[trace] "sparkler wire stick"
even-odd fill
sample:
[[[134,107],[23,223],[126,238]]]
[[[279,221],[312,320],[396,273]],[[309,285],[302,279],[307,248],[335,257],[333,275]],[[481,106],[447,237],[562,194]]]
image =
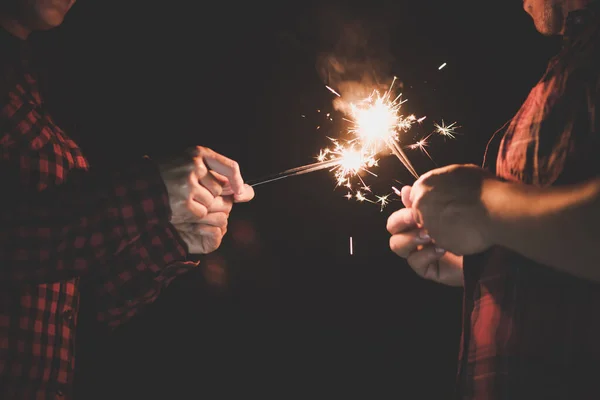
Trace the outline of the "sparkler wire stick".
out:
[[[305,174],[333,167],[340,164],[343,160],[336,158],[334,159],[328,160],[314,163],[303,166],[290,169],[249,182],[247,183],[253,187],[289,177],[294,176]]]
[[[415,179],[419,179],[419,175],[418,174],[412,165],[405,153],[397,143],[396,141],[392,141],[389,147],[396,156],[413,176]]]

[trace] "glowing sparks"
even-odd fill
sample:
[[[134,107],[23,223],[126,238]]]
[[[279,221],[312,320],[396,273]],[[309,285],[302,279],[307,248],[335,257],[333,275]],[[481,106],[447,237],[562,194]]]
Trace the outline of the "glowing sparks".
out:
[[[395,187],[392,186],[392,189],[397,196],[401,197],[401,191]]]
[[[443,136],[451,138],[455,138],[455,129],[457,129],[456,122],[446,126],[443,120],[442,121],[441,125],[435,123],[434,126],[436,128],[436,132]]]
[[[413,144],[408,146],[411,149],[419,149],[425,154],[426,154],[428,158],[432,161],[433,161],[433,159],[425,147],[429,145],[428,139],[432,134],[431,132],[429,135]]]
[[[406,132],[416,123],[421,123],[426,117],[418,118],[414,115],[403,116],[400,111],[406,100],[401,100],[402,94],[393,97],[392,92],[397,78],[394,78],[388,90],[382,94],[375,90],[366,98],[356,103],[348,104],[349,114],[346,120],[351,123],[348,133],[352,136],[347,142],[347,146],[342,146],[338,140],[331,139],[334,144],[334,149],[327,148],[322,150],[317,158],[319,162],[337,160],[336,164],[330,169],[334,172],[338,187],[343,186],[349,190],[345,197],[349,199],[353,198],[360,202],[367,202],[380,205],[381,211],[389,202],[389,195],[383,196],[375,195],[375,200],[368,198],[366,193],[370,193],[371,189],[365,183],[361,176],[362,171],[377,176],[369,170],[377,164],[377,155],[384,150],[389,150],[397,157],[414,177],[418,178],[416,171],[404,153],[398,142],[402,133]],[[327,85],[328,90],[340,97],[339,93]],[[356,185],[352,182],[354,178],[358,178],[360,184]]]
[[[406,134],[416,124],[422,125],[427,116],[403,115],[402,106],[407,100],[402,98],[402,93],[394,95],[395,76],[386,92],[382,93],[374,89],[369,96],[355,103],[345,102],[341,94],[327,84],[325,88],[338,97],[345,111],[346,118],[343,119],[351,124],[347,130],[348,138],[338,139],[329,138],[334,145],[330,148],[325,148],[320,151],[316,163],[290,169],[266,178],[253,184],[254,186],[285,178],[327,169],[333,172],[336,182],[336,187],[344,187],[346,191],[345,198],[379,205],[382,211],[392,201],[398,199],[390,199],[391,194],[381,195],[374,194],[363,178],[368,174],[378,177],[370,170],[378,165],[378,156],[386,150],[395,155],[415,179],[420,178],[402,148],[419,149],[430,159],[434,161],[427,149],[431,135],[436,134],[449,138],[455,138],[456,123],[446,125],[442,119],[441,124],[434,123],[435,130],[414,144],[401,146],[399,142],[405,139]],[[329,121],[333,121],[331,113],[323,112],[322,115]],[[401,191],[392,187],[395,194],[400,197]],[[443,63],[438,69],[443,69],[447,63]]]
[[[368,170],[378,164],[374,154],[365,153],[361,148],[356,148],[353,144],[346,147],[340,144],[338,140],[330,138],[334,145],[332,149],[328,148],[322,149],[317,159],[320,162],[336,161],[331,170],[335,172],[335,177],[337,182],[337,186],[343,186],[351,190],[353,189],[352,178],[357,176],[362,184],[362,188],[368,188],[360,177],[359,173],[363,171],[377,176]]]
[[[379,203],[382,211],[390,202],[389,198],[390,194],[383,196],[376,196],[377,200],[376,203]]]
[[[392,91],[396,78],[394,78],[389,90],[382,95],[378,91],[374,90],[370,96],[356,104],[350,104],[351,118],[349,121],[353,124],[348,133],[354,134],[356,139],[360,141],[365,150],[372,153],[377,153],[390,146],[398,140],[401,133],[409,130],[417,119],[413,114],[405,118],[400,113],[401,106],[407,100],[400,100],[402,93],[392,99]]]
[[[350,251],[350,255],[353,255],[353,240],[352,236],[350,236],[349,241]]]

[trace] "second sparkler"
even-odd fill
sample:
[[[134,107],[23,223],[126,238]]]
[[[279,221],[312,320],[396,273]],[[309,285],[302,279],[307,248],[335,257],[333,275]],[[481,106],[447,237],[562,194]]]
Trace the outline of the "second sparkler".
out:
[[[401,100],[402,94],[393,97],[393,89],[397,78],[394,78],[388,90],[381,94],[378,90],[373,90],[370,96],[356,103],[348,103],[345,108],[347,118],[343,118],[351,124],[347,132],[351,136],[347,139],[331,139],[334,147],[322,149],[318,157],[318,162],[300,167],[290,169],[274,175],[256,181],[251,185],[256,186],[293,176],[300,175],[325,169],[334,172],[338,187],[342,186],[348,189],[348,198],[356,197],[358,201],[369,201],[362,192],[370,190],[361,177],[360,172],[366,172],[376,176],[370,169],[378,164],[378,157],[385,151],[389,151],[397,157],[414,178],[418,179],[419,175],[406,155],[399,143],[400,136],[410,130],[415,123],[421,123],[426,117],[418,118],[413,115],[409,115],[405,117],[401,114],[401,106],[407,100]],[[448,137],[453,137],[454,124],[447,126],[435,125],[438,133]],[[420,147],[423,151],[428,137],[408,147],[413,148]],[[380,203],[384,207],[387,196],[376,196],[378,200],[372,203]],[[335,90],[327,86],[329,90],[337,96],[342,97]],[[355,178],[358,182],[354,183]]]

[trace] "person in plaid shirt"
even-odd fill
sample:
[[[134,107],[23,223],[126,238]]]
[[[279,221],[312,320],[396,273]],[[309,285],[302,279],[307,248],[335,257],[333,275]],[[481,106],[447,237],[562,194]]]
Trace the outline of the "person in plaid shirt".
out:
[[[421,276],[447,285],[464,286],[463,329],[459,367],[457,399],[599,399],[600,394],[600,265],[598,253],[600,234],[600,2],[587,0],[524,0],[524,6],[543,35],[563,35],[563,49],[550,61],[547,70],[503,133],[492,138],[487,150],[498,149],[495,164],[484,161],[483,168],[470,165],[453,165],[431,171],[401,191],[405,207],[391,215],[388,221],[391,249],[400,256]]]
[[[254,195],[252,188],[244,183],[237,163],[207,148],[199,147],[167,162],[156,163],[146,157],[114,173],[90,168],[80,149],[52,119],[39,92],[27,53],[26,39],[31,31],[48,29],[59,25],[75,0],[11,0],[0,4],[0,68],[0,172],[3,186],[0,228],[0,399],[50,399],[70,397],[74,364],[74,345],[80,283],[92,282],[97,308],[97,318],[111,328],[118,327],[158,297],[160,292],[174,277],[195,267],[197,263],[187,261],[187,254],[207,254],[217,249],[226,230],[228,217],[233,203],[250,201]]]

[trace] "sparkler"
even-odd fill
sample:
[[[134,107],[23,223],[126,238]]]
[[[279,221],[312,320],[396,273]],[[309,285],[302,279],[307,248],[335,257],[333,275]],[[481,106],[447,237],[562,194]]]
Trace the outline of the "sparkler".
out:
[[[405,118],[399,114],[400,107],[407,100],[399,101],[401,94],[392,99],[392,90],[396,79],[395,77],[388,91],[381,95],[378,91],[374,91],[371,95],[357,104],[350,104],[351,119],[344,119],[353,125],[347,132],[355,136],[347,142],[347,146],[340,145],[340,141],[332,139],[335,145],[333,149],[326,148],[321,150],[316,163],[290,169],[264,178],[251,184],[256,186],[293,176],[295,176],[330,168],[334,172],[339,185],[348,186],[350,179],[362,171],[370,172],[369,168],[377,164],[377,156],[384,148],[388,148],[403,164],[415,178],[419,176],[402,149],[398,144],[399,134],[408,130],[416,121],[421,122],[424,118],[417,120],[414,115]],[[327,89],[337,96],[342,97],[339,93],[327,85]]]
[[[372,192],[361,177],[365,173],[377,176],[369,170],[377,165],[379,156],[384,150],[388,150],[397,157],[404,166],[415,179],[420,178],[418,174],[399,143],[400,136],[411,129],[415,123],[421,123],[426,117],[417,118],[413,115],[403,116],[401,112],[401,106],[408,100],[401,100],[402,94],[393,97],[393,88],[397,78],[395,76],[389,88],[382,94],[376,89],[366,98],[356,103],[349,104],[346,121],[352,124],[347,132],[351,137],[343,142],[338,139],[331,139],[334,147],[322,149],[317,158],[317,162],[288,170],[263,178],[249,184],[256,186],[282,179],[327,169],[334,173],[338,187],[343,186],[348,189],[348,193],[345,197],[380,205],[382,210],[389,202],[389,195],[381,196],[375,196],[376,200],[372,200],[366,197],[365,192]],[[437,133],[446,137],[454,138],[455,123],[446,126],[442,120],[442,125],[434,124]],[[425,148],[430,135],[407,148],[414,149],[419,148],[431,159],[430,155]],[[330,87],[326,86],[329,91],[338,97],[342,97],[337,91]],[[357,177],[360,184],[355,190],[353,182]]]
[[[292,176],[295,176],[330,168],[335,167],[341,164],[342,160],[338,158],[325,161],[318,162],[311,164],[307,165],[286,170],[276,174],[270,175],[259,180],[254,182],[248,182],[252,186],[257,186],[282,179]]]
[[[417,180],[419,176],[404,152],[398,144],[400,134],[409,130],[417,119],[414,115],[403,117],[400,113],[400,108],[406,100],[400,101],[402,94],[392,99],[392,89],[397,77],[394,77],[389,89],[382,95],[376,90],[368,97],[359,103],[350,105],[351,111],[351,120],[346,120],[354,124],[349,132],[355,135],[355,140],[360,141],[365,152],[369,154],[377,154],[382,151],[383,146],[387,147],[402,163]]]

